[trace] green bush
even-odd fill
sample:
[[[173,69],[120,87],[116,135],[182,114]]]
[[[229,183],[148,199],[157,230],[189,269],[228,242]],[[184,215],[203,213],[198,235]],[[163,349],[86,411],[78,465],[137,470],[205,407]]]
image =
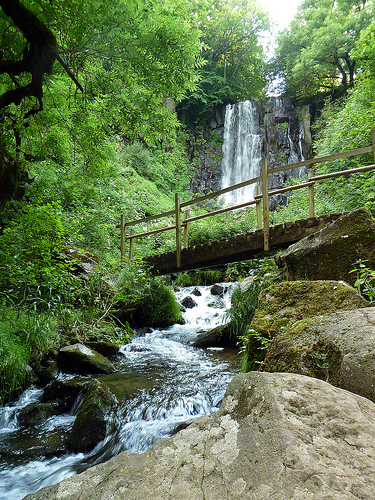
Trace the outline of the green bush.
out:
[[[116,284],[117,294],[117,298],[122,304],[121,308],[126,319],[135,323],[155,327],[161,327],[168,326],[182,321],[182,317],[180,309],[173,292],[160,278],[153,277],[143,262],[132,261],[124,264],[120,273]]]
[[[74,301],[75,294],[80,285],[79,279],[73,275],[72,268],[73,262],[64,257],[63,251],[72,232],[63,227],[60,216],[61,207],[55,203],[44,205],[18,205],[13,217],[7,224],[0,236],[0,297],[8,304],[25,304],[30,307],[42,310],[59,308],[62,303],[69,301]]]
[[[0,305],[0,404],[25,388],[26,384],[31,381],[31,371],[30,366],[37,366],[44,354],[59,342],[56,318],[51,314],[8,307],[4,305]]]
[[[231,298],[231,307],[226,313],[225,320],[229,322],[229,335],[232,340],[239,341],[245,337],[248,333],[251,321],[256,312],[258,304],[258,298],[261,291],[281,279],[280,272],[275,263],[273,258],[268,257],[263,259],[255,273],[253,280],[246,290],[242,290],[240,284],[233,292]]]

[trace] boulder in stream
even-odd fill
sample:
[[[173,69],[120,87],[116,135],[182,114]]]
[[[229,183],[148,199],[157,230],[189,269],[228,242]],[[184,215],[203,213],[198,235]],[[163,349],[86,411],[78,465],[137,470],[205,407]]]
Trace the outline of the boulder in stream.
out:
[[[60,370],[67,373],[90,374],[106,374],[113,373],[115,369],[112,363],[108,359],[92,349],[80,343],[67,346],[59,350],[57,357],[57,360]]]
[[[66,443],[67,449],[75,453],[91,451],[106,435],[107,421],[107,416],[112,407],[116,404],[116,399],[108,388],[97,380],[95,378],[88,384],[86,392],[78,409],[76,418],[74,422],[73,427]]]
[[[236,499],[263,500],[269,498],[274,500],[371,499],[375,488],[375,404],[367,399],[335,387],[321,380],[300,375],[253,372],[236,376],[231,382],[219,412],[200,418],[174,436],[157,442],[149,451],[141,454],[127,451],[80,474],[26,496],[24,500],[89,500],[109,498],[113,500],[138,500],[143,497],[152,500],[171,500]]]
[[[181,301],[181,305],[185,308],[186,308],[190,309],[193,308],[197,306],[197,304],[191,296],[187,296]]]

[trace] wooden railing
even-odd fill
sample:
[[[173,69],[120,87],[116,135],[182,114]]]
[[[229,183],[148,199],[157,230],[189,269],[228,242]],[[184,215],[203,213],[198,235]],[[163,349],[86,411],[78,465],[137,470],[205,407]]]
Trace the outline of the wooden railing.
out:
[[[267,159],[262,159],[261,175],[243,182],[197,198],[181,203],[179,194],[175,193],[175,206],[173,210],[137,220],[126,222],[124,213],[121,217],[121,222],[119,226],[121,231],[121,258],[125,259],[125,252],[126,240],[129,240],[129,259],[132,260],[135,239],[175,229],[176,235],[176,258],[177,268],[181,267],[181,248],[188,248],[188,242],[189,224],[194,221],[215,215],[247,207],[256,204],[257,222],[257,227],[264,230],[264,250],[269,250],[269,197],[274,195],[308,187],[309,217],[314,217],[314,186],[316,182],[336,177],[375,170],[375,164],[357,168],[320,175],[313,175],[313,165],[373,152],[375,163],[375,128],[371,132],[373,145],[345,152],[312,159],[288,165],[267,169]],[[255,188],[255,195],[253,200],[233,206],[227,207],[189,218],[189,207],[194,204],[202,202],[255,183],[262,183],[262,193],[258,184]],[[308,178],[306,182],[271,191],[268,191],[268,175],[300,167],[308,167]],[[174,217],[175,224],[160,228],[135,234],[133,226],[171,216]],[[126,235],[126,228],[131,228],[130,235]],[[181,214],[184,210],[185,215],[182,221]],[[184,231],[182,240],[182,227]]]

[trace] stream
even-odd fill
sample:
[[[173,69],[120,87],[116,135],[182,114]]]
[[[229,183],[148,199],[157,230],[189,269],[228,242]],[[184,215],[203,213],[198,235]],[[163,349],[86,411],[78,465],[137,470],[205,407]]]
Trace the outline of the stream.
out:
[[[221,284],[225,290],[223,297],[211,295],[211,286],[181,288],[176,294],[179,303],[189,294],[198,305],[183,312],[186,324],[173,326],[164,330],[156,329],[144,334],[137,332],[131,343],[121,347],[120,355],[113,361],[117,370],[115,374],[95,376],[107,385],[116,396],[118,405],[108,421],[106,437],[89,454],[64,452],[64,440],[69,433],[75,418],[78,402],[70,413],[48,418],[41,425],[25,429],[20,428],[17,421],[17,413],[27,405],[41,400],[43,390],[33,387],[24,392],[18,400],[9,405],[0,408],[0,500],[20,500],[27,494],[81,472],[94,465],[107,460],[125,450],[143,452],[149,449],[158,439],[173,435],[179,427],[196,418],[216,411],[219,407],[229,382],[240,369],[240,358],[234,349],[221,348],[199,349],[191,345],[199,333],[210,330],[222,323],[225,311],[230,305],[231,284]],[[60,453],[48,453],[48,449],[61,449]],[[67,374],[60,374],[59,378],[68,378]]]

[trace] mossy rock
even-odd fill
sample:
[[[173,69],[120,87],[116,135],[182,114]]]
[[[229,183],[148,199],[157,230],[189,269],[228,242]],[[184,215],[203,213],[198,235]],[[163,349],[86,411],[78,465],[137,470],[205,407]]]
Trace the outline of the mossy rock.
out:
[[[270,372],[287,372],[296,373],[322,379],[336,386],[374,400],[375,392],[375,306],[347,311],[342,311],[327,315],[298,321],[278,335],[273,339],[263,364],[259,370]]]
[[[68,450],[75,453],[83,452],[85,453],[91,450],[101,441],[105,438],[107,425],[107,416],[116,403],[116,399],[108,388],[97,380],[93,379],[89,384],[84,399],[78,409],[77,415],[73,425],[73,427],[66,444]]]
[[[285,280],[343,280],[353,285],[356,279],[355,273],[349,272],[354,268],[356,261],[365,260],[370,268],[375,268],[375,223],[370,213],[363,207],[341,217],[329,225],[294,244],[275,256],[276,264],[283,270]]]
[[[276,335],[282,328],[292,324],[297,321],[319,315],[329,314],[341,310],[353,309],[361,307],[367,307],[369,304],[355,289],[343,282],[320,280],[316,281],[287,281],[273,285],[265,290],[259,295],[257,311],[251,323],[251,328],[260,334]]]
[[[355,289],[343,282],[318,280],[320,281],[299,281],[283,282],[272,286],[261,292],[258,301],[258,308],[251,323],[251,329],[258,335],[249,335],[243,362],[243,371],[251,371],[259,368],[260,363],[267,353],[258,337],[270,340],[287,328],[291,328],[296,323],[302,321],[308,321],[312,318],[333,313],[339,311],[367,307],[369,304]],[[294,371],[288,360],[286,364],[290,368],[281,371]]]
[[[115,369],[112,363],[108,359],[89,347],[83,345],[78,343],[64,347],[58,351],[57,360],[60,370],[66,373],[89,374],[106,374],[113,373]]]

